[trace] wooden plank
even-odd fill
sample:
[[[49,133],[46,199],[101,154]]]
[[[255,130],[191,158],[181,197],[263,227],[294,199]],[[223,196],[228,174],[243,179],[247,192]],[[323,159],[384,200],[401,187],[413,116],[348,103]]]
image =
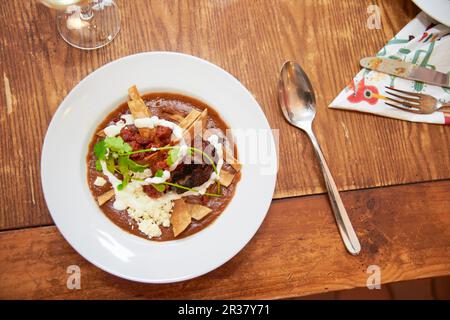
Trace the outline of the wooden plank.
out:
[[[381,272],[381,281],[385,283],[450,274],[450,197],[450,180],[445,181],[345,192],[342,197],[362,243],[362,254],[357,257],[349,255],[342,244],[326,196],[319,195],[274,201],[262,226],[250,243],[233,259],[218,269],[199,278],[179,283],[163,285],[148,285],[127,281],[108,274],[95,267],[79,256],[61,236],[55,227],[44,227],[0,232],[0,298],[157,298],[162,299],[187,298],[284,298],[365,286],[367,277],[366,271],[369,265],[379,265]],[[81,290],[70,290],[66,288],[66,267],[77,264],[81,269]]]
[[[0,74],[4,79],[4,89],[0,94],[0,141],[3,151],[0,156],[0,229],[6,229],[49,224],[51,220],[45,205],[40,185],[39,172],[40,152],[47,126],[58,105],[72,88],[85,76],[103,64],[120,57],[142,51],[159,50],[180,51],[207,59],[231,72],[249,88],[263,108],[272,127],[280,129],[280,172],[275,194],[276,198],[324,192],[324,184],[311,146],[305,135],[286,124],[277,106],[276,87],[279,69],[284,59],[295,59],[303,65],[315,87],[318,104],[316,131],[339,188],[346,190],[450,178],[449,128],[435,125],[414,124],[363,114],[327,109],[327,105],[350,80],[359,68],[357,63],[362,56],[372,55],[419,12],[410,1],[378,1],[382,14],[382,30],[369,30],[366,26],[367,8],[373,1],[255,0],[225,1],[220,0],[176,1],[153,1],[119,1],[123,25],[121,32],[112,44],[98,50],[86,52],[68,46],[57,33],[54,21],[55,12],[33,1],[2,1],[0,15],[4,24],[0,31]]]
[[[450,276],[440,277],[413,280],[402,282],[397,282],[383,285],[379,290],[367,290],[367,288],[357,288],[353,289],[306,296],[293,299],[306,300],[436,300],[450,300]]]
[[[433,295],[435,299],[444,300],[450,300],[450,277],[440,277],[438,278],[434,278],[432,282],[432,287]]]

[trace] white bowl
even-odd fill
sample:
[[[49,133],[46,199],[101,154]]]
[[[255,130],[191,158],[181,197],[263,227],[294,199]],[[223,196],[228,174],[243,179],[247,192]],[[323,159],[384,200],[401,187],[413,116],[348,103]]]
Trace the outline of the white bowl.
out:
[[[41,166],[42,184],[46,201],[54,222],[67,241],[85,258],[98,267],[114,275],[131,280],[150,283],[165,283],[185,280],[202,275],[220,266],[239,252],[253,236],[264,219],[271,201],[276,181],[276,173],[266,174],[259,164],[243,164],[241,180],[238,184],[235,195],[225,210],[212,224],[196,234],[183,239],[165,242],[157,242],[144,239],[123,231],[106,217],[98,207],[88,188],[86,161],[88,145],[96,127],[110,112],[127,99],[127,89],[135,83],[141,92],[172,92],[185,94],[200,99],[216,109],[231,128],[263,130],[269,131],[270,127],[259,105],[247,89],[236,79],[218,66],[201,59],[184,54],[167,52],[148,52],[125,57],[109,63],[87,76],[72,90],[60,105],[51,122],[46,135],[42,151]],[[269,160],[276,168],[277,160],[274,139],[270,132],[269,145]],[[245,144],[242,138],[235,136],[238,152],[244,152],[240,149]]]

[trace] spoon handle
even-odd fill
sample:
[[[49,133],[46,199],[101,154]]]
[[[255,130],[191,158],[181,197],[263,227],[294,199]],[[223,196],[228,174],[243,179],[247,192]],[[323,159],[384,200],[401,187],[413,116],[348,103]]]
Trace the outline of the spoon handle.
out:
[[[317,140],[312,130],[306,130],[307,133],[313,145],[323,173],[331,204],[341,236],[346,247],[349,252],[354,255],[360,254],[361,246],[354,230],[338,191],[337,187],[332,176]]]

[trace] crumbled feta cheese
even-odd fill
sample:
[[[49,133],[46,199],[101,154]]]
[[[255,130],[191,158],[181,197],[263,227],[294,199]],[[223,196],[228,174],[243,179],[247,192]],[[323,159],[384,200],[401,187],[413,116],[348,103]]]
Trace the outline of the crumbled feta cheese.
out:
[[[128,208],[127,210],[129,214],[133,219],[137,221],[146,220],[151,220],[158,225],[162,225],[166,227],[170,226],[170,214],[172,210],[173,206],[173,201],[169,198],[162,198],[154,199],[149,197],[144,193],[145,196],[138,196],[136,199],[136,203]]]
[[[125,121],[121,120],[116,123],[112,125],[107,126],[103,131],[107,137],[113,137],[118,135],[123,127],[125,127],[126,124]]]
[[[122,211],[127,209],[127,207],[126,203],[125,203],[121,200],[117,198],[117,192],[116,194],[116,198],[113,204],[113,207],[115,210]]]
[[[106,136],[109,137],[113,137],[119,134],[121,129],[114,125],[109,125],[111,126],[108,126],[103,130]]]
[[[103,177],[99,176],[97,176],[94,182],[95,187],[96,186],[100,186],[98,187],[104,186],[107,182]]]
[[[137,119],[136,118],[134,122],[136,127],[139,128],[154,128],[158,123],[159,119],[157,116],[153,116],[151,117],[146,117]]]
[[[142,182],[136,181],[132,181],[122,190],[118,190],[117,187],[121,182],[120,180],[107,170],[105,161],[101,161],[102,168],[104,173],[108,178],[111,184],[113,185],[115,194],[115,200],[113,206],[117,211],[127,210],[129,216],[137,222],[141,231],[151,238],[158,235],[159,226],[170,227],[170,217],[173,206],[173,201],[174,197],[167,196],[156,199],[151,198],[143,191]],[[140,174],[151,174],[151,171],[145,171]],[[170,172],[162,174],[167,179],[167,173],[170,178]],[[142,226],[142,231],[140,224],[145,221],[147,221]],[[155,226],[151,225],[152,222]]]
[[[153,221],[149,220],[143,220],[139,222],[138,223],[138,229],[145,234],[150,238],[154,237],[158,237],[161,236],[162,233],[159,227]]]
[[[134,118],[132,114],[125,114],[121,116],[121,120],[122,119],[124,120],[126,125],[130,125],[134,124]]]

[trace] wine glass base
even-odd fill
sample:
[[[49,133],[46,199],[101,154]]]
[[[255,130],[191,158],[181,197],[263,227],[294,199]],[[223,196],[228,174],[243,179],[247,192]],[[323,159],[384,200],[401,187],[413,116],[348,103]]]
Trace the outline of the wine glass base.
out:
[[[120,15],[119,10],[116,5],[112,0],[96,1],[90,5],[91,9],[90,14],[83,13],[81,7],[76,5],[69,6],[65,11],[58,12],[56,19],[59,33],[66,42],[74,47],[85,50],[91,50],[100,48],[111,42],[116,36],[120,30]]]

